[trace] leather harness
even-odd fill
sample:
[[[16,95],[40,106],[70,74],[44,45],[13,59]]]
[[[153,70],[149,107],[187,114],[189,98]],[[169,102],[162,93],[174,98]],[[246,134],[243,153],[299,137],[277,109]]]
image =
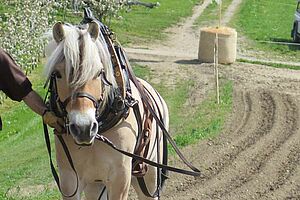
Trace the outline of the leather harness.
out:
[[[122,47],[113,38],[113,33],[104,25],[93,17],[92,12],[88,9],[84,10],[85,17],[81,24],[88,23],[95,20],[99,25],[111,55],[115,78],[118,86],[117,90],[111,92],[108,103],[101,113],[96,112],[96,118],[99,124],[99,131],[95,139],[108,145],[112,148],[121,153],[132,158],[132,174],[137,177],[138,182],[144,194],[149,197],[160,197],[160,193],[167,177],[167,172],[171,171],[193,176],[200,176],[200,171],[190,163],[186,159],[182,154],[171,137],[163,124],[161,111],[159,110],[158,105],[151,94],[138,80],[134,74]],[[101,134],[116,125],[121,119],[125,119],[128,115],[131,107],[133,111],[138,125],[138,131],[137,144],[133,154],[122,150],[115,146],[111,141]],[[65,119],[66,127],[68,126],[67,112],[66,107],[69,101],[73,98],[89,98],[94,104],[97,111],[102,99],[98,100],[88,93],[78,92],[73,95],[62,102],[59,98],[57,92],[56,79],[56,75],[54,71],[49,79],[50,84],[45,99],[46,102],[48,94],[50,94],[48,106],[57,116]],[[156,123],[156,131],[162,130],[163,136],[163,162],[162,164],[146,159],[149,152],[149,147],[151,134],[155,131],[151,130],[153,119]],[[44,123],[44,133],[48,152],[50,160],[50,167],[55,180],[62,195],[66,197],[72,197],[77,193],[78,187],[78,177],[69,151],[60,134],[57,136],[62,145],[70,165],[74,172],[77,178],[77,185],[75,191],[70,195],[65,195],[60,188],[59,178],[52,161],[51,154],[51,146],[47,127]],[[192,171],[172,167],[167,165],[167,146],[168,140],[181,159]],[[147,171],[147,164],[151,165],[157,168],[157,188],[154,194],[150,194],[143,177]],[[141,97],[144,110],[144,122],[142,119],[138,103],[131,95],[131,90],[129,82],[131,80],[139,92]],[[105,85],[110,85],[106,78],[103,70],[99,75]],[[160,148],[157,144],[157,155],[160,155]],[[49,85],[46,82],[45,86]],[[157,134],[157,140],[159,139]]]

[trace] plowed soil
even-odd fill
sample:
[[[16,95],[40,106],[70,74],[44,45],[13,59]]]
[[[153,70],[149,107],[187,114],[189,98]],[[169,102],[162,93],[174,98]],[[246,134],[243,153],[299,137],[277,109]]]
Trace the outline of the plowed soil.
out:
[[[202,141],[195,145],[184,149],[184,153],[194,164],[202,169],[203,175],[199,180],[172,173],[162,199],[252,199],[300,199],[300,111],[300,73],[295,71],[276,69],[254,65],[236,64],[229,66],[222,66],[221,70],[224,76],[231,77],[234,81],[233,111],[222,133],[216,138]],[[181,166],[179,162],[175,160],[174,165]]]
[[[175,200],[226,199],[231,200],[256,199],[300,199],[300,72],[286,69],[278,69],[265,66],[240,63],[230,65],[220,66],[220,76],[227,79],[233,80],[234,85],[233,100],[233,111],[228,118],[222,132],[216,138],[200,141],[198,144],[182,149],[188,160],[201,169],[202,176],[196,179],[192,177],[170,173],[170,179],[168,180],[161,199]],[[192,106],[197,106],[214,87],[213,68],[211,64],[200,64],[191,57],[197,58],[198,33],[191,30],[188,25],[196,18],[194,16],[181,25],[168,31],[174,34],[163,44],[150,47],[148,52],[129,49],[131,60],[150,67],[158,76],[158,81],[167,75],[171,81],[177,78],[187,79],[192,78],[197,81],[197,87],[191,89],[191,96],[189,101]],[[170,164],[179,167],[185,167],[177,159],[171,158]],[[188,44],[193,45],[193,49],[181,39],[183,31]],[[199,16],[200,4],[195,10]],[[181,57],[174,52],[184,52]]]

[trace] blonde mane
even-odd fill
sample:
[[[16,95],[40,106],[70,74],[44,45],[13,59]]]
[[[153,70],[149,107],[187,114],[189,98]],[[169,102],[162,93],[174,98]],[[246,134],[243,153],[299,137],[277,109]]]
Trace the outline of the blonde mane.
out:
[[[49,37],[53,39],[48,45],[45,50],[49,57],[46,65],[45,72],[48,77],[52,74],[56,65],[64,61],[65,63],[65,72],[67,81],[71,87],[76,88],[80,87],[86,83],[90,80],[97,76],[101,69],[104,69],[108,81],[113,84],[113,88],[117,87],[117,85],[113,74],[113,70],[111,60],[111,56],[109,52],[105,41],[100,31],[100,35],[96,41],[93,41],[90,35],[87,31],[87,29],[81,29],[76,26],[70,25],[64,25],[65,36],[63,40],[57,44],[54,40],[52,33]]]

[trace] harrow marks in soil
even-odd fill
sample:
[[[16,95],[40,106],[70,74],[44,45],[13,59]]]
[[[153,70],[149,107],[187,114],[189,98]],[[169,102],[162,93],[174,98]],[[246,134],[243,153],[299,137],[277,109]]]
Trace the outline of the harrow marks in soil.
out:
[[[230,76],[234,77],[235,86],[234,91],[234,107],[233,112],[222,134],[215,139],[203,141],[196,145],[185,150],[196,165],[200,166],[204,171],[204,176],[197,180],[190,178],[173,175],[174,181],[170,181],[171,187],[167,187],[164,199],[239,199],[300,199],[300,118],[300,107],[299,88],[293,93],[290,89],[296,88],[296,85],[299,80],[291,80],[289,88],[285,81],[275,87],[270,87],[266,82],[272,80],[267,74],[260,75],[252,74],[252,78],[244,78],[250,74],[238,72],[229,68]],[[285,90],[278,89],[281,87],[287,87]],[[228,71],[224,70],[223,72],[228,75]],[[281,80],[275,79],[273,80],[278,82]],[[286,76],[281,78],[286,80]]]

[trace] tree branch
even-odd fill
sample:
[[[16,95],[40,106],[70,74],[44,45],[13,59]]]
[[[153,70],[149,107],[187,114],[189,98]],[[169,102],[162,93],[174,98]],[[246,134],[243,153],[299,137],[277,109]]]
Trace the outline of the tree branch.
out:
[[[138,5],[144,6],[149,8],[153,8],[160,5],[159,4],[158,2],[156,3],[147,3],[139,1],[127,1],[129,2],[124,3],[129,6]]]

